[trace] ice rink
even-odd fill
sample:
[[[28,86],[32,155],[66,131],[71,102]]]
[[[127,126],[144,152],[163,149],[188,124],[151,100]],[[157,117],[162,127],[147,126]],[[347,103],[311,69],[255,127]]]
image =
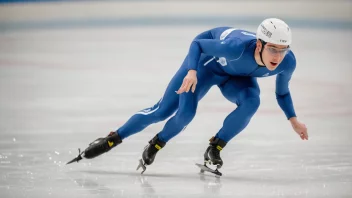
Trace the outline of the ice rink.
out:
[[[206,97],[200,102],[197,114],[187,129],[170,141],[158,155],[153,165],[142,175],[136,169],[141,154],[148,141],[163,128],[164,122],[150,126],[144,131],[128,138],[120,145],[108,153],[91,160],[83,160],[79,163],[64,165],[78,154],[78,148],[85,149],[90,142],[118,128],[135,112],[155,104],[162,95],[169,81],[181,64],[193,37],[212,26],[147,26],[52,29],[32,29],[6,32],[0,32],[0,197],[7,198],[31,197],[35,198],[58,197],[86,198],[93,197],[181,198],[240,197],[246,198],[269,197],[314,197],[345,198],[352,197],[352,104],[352,70],[351,59],[352,29],[293,28],[294,43],[292,49],[296,56],[298,65],[290,84],[291,93],[299,120],[307,125],[310,139],[303,142],[292,128],[276,102],[274,91],[275,77],[259,79],[261,90],[261,106],[248,127],[232,140],[221,153],[224,163],[221,179],[209,174],[202,175],[194,164],[201,162],[209,139],[221,128],[223,119],[237,106],[224,99],[217,87],[213,87]],[[239,26],[255,32],[256,26]]]

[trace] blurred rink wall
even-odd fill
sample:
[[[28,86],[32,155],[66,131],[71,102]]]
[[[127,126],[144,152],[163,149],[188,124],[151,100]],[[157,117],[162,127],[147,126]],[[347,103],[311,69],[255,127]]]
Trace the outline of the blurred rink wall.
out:
[[[334,27],[352,29],[352,0],[212,0],[131,0],[87,1],[82,0],[74,1],[40,0],[36,1],[0,0],[0,31],[46,28],[91,27],[128,26],[169,25],[213,25],[218,26],[225,25],[234,26],[241,24],[257,26],[259,22],[268,17],[276,17],[281,18],[288,22],[291,27],[316,28],[327,28]]]
[[[5,65],[0,72],[7,76],[12,61],[16,64],[57,65],[61,68],[70,68],[70,66],[81,69],[80,78],[89,75],[89,68],[103,68],[116,68],[115,73],[124,70],[124,67],[116,67],[118,61],[119,65],[130,64],[148,68],[157,69],[164,74],[157,79],[165,84],[150,82],[154,89],[150,90],[141,90],[137,83],[128,85],[132,88],[138,89],[140,94],[144,96],[143,100],[133,101],[133,107],[127,108],[125,112],[121,112],[124,108],[116,105],[116,95],[106,96],[107,92],[100,89],[99,85],[105,86],[109,83],[100,80],[94,81],[96,88],[95,94],[113,98],[111,104],[106,104],[111,113],[110,123],[101,124],[116,126],[116,120],[120,118],[121,122],[136,109],[145,108],[159,99],[151,96],[158,96],[163,92],[165,85],[178,67],[186,52],[190,41],[198,33],[208,28],[219,26],[232,26],[237,28],[248,27],[254,31],[263,19],[270,17],[282,18],[290,25],[294,32],[294,42],[301,41],[303,45],[295,45],[301,49],[296,51],[302,61],[306,58],[305,64],[310,66],[295,73],[302,78],[318,78],[323,77],[325,81],[333,82],[336,78],[351,83],[351,74],[348,61],[348,42],[339,42],[333,45],[330,34],[340,39],[350,34],[352,27],[352,0],[113,0],[87,1],[83,0],[71,1],[42,0],[36,1],[0,0],[0,65]],[[50,101],[51,94],[45,86],[47,77],[38,71],[38,75],[32,67],[28,74],[34,82],[37,76],[42,87],[26,86],[26,83],[14,84],[14,88],[23,99],[14,104],[21,106],[17,109],[25,108],[31,105],[31,101],[22,96],[22,90],[26,88],[38,90],[38,94],[27,94],[26,97],[48,102],[48,106],[67,106],[63,100],[59,103]],[[0,94],[4,108],[17,116],[24,114],[8,107],[14,100],[11,94],[5,95],[7,88],[5,84]],[[90,95],[85,91],[77,92],[60,92],[56,95],[62,97],[68,97],[67,101],[72,101],[74,97],[87,101]],[[341,65],[347,67],[343,71],[334,73],[328,70],[315,72],[319,68],[334,64],[343,57]],[[144,54],[145,49],[150,43],[147,39],[156,40],[163,49],[153,48]],[[41,104],[41,109],[49,115],[53,115],[47,106]],[[60,78],[55,79],[59,89],[65,89]],[[128,38],[117,38],[115,28],[121,30],[123,36]],[[17,80],[16,76],[10,76],[3,79],[5,83],[9,80]],[[273,98],[269,104],[278,111],[276,102]],[[134,59],[134,52],[143,54],[139,60]],[[96,105],[97,101],[90,101],[86,108]],[[331,50],[339,55],[327,58]],[[135,41],[124,41],[138,36],[142,38]],[[131,73],[135,74],[136,70],[124,71],[126,76]],[[32,126],[34,117],[29,116],[28,123]],[[137,30],[145,30],[145,35],[140,36]],[[72,83],[78,83],[72,79],[66,87],[72,87]],[[7,113],[3,113],[2,122],[7,119]],[[310,98],[300,96],[296,98],[308,99],[315,103]],[[95,42],[88,42],[88,38],[93,38]],[[329,51],[323,51],[326,46],[330,47]],[[83,38],[82,33],[87,32],[87,37]],[[307,110],[297,106],[298,111]],[[149,64],[140,64],[148,59]],[[101,79],[108,78],[106,73]],[[27,129],[21,122],[20,127]],[[55,30],[64,30],[55,34]],[[141,44],[141,49],[134,49]],[[141,70],[141,75],[148,71]],[[50,97],[45,101],[45,94]],[[157,59],[155,52],[161,57]],[[167,63],[169,67],[161,67]],[[132,92],[127,96],[135,96]],[[68,108],[72,112],[79,111]],[[117,118],[115,111],[121,116]],[[23,116],[19,116],[17,120],[21,120]],[[65,77],[72,73],[66,72]],[[105,38],[96,38],[97,35]],[[73,49],[66,50],[68,46]],[[119,52],[123,55],[116,56]],[[6,103],[5,99],[11,102]],[[96,30],[100,31],[94,34]]]

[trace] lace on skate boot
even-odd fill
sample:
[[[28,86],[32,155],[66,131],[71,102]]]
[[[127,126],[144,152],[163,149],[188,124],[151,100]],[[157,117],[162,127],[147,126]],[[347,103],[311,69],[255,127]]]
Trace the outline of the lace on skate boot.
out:
[[[159,140],[158,135],[156,135],[153,139],[149,141],[149,143],[145,148],[142,155],[142,159],[139,160],[139,165],[138,165],[136,170],[139,170],[137,169],[141,168],[144,170],[140,173],[143,174],[146,169],[146,165],[151,165],[153,162],[158,151],[163,148],[166,144],[166,143]]]

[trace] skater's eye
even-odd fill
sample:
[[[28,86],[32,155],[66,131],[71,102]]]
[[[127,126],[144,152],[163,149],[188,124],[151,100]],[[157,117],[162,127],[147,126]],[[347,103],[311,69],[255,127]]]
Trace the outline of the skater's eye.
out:
[[[268,50],[271,55],[276,55],[278,54],[284,56],[282,55],[286,55],[286,54],[290,49],[291,48],[278,49],[280,48],[272,47],[268,47],[264,48]]]

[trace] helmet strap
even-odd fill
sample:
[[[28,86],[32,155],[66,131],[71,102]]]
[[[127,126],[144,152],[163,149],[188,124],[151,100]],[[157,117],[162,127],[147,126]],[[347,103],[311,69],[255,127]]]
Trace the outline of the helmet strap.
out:
[[[261,61],[262,62],[264,66],[266,66],[263,60],[262,55],[264,48],[267,43],[268,42],[266,42],[261,39],[258,40],[260,40],[262,44],[261,51],[259,52]]]

